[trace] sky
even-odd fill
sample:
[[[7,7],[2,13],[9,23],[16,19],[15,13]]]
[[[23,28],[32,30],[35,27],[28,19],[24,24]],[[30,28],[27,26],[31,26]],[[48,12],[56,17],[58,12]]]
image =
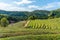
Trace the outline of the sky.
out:
[[[54,10],[60,8],[60,0],[0,0],[0,10],[13,11],[27,11],[40,10]]]

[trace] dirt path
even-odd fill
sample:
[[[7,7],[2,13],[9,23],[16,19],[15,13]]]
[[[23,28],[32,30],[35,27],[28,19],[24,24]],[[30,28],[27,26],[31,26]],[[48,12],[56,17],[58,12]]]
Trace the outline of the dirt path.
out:
[[[28,23],[29,25],[30,20],[28,21],[27,22],[24,27],[27,27]]]

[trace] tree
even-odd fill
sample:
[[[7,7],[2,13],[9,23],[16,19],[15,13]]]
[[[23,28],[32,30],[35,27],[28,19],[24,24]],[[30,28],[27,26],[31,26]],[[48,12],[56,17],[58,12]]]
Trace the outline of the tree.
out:
[[[1,21],[1,26],[4,27],[8,26],[9,22],[7,19],[8,18],[2,18]]]
[[[33,20],[37,18],[35,16],[31,16],[27,19]]]
[[[48,15],[50,19],[51,19],[55,18],[56,14],[56,12],[54,11],[50,11],[52,12]]]

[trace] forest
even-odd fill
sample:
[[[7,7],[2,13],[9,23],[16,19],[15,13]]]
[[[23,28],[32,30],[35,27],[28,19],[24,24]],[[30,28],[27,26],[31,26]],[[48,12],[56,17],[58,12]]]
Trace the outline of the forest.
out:
[[[8,11],[0,10],[0,20],[5,17],[6,18],[7,18],[9,22],[13,21],[14,22],[23,21],[24,20],[33,19],[31,20],[38,19],[47,19],[51,18],[49,19],[58,18],[60,17],[60,13],[59,9],[50,11],[44,10],[36,10],[31,12],[27,11]]]

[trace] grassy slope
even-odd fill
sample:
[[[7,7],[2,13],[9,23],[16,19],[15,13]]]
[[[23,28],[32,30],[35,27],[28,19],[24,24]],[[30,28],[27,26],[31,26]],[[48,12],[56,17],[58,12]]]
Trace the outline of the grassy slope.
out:
[[[21,36],[11,37],[7,38],[9,37],[5,38],[1,38],[0,40],[60,40],[60,34],[49,34],[43,35],[45,34],[41,35],[29,35]]]
[[[25,21],[24,22],[18,22],[18,23],[14,24],[13,25],[11,24],[11,25],[9,25],[8,27],[4,28],[3,27],[0,27],[1,29],[0,29],[0,37],[9,37],[9,38],[2,38],[2,39],[0,38],[0,40],[53,40],[54,39],[54,40],[57,39],[58,40],[58,39],[60,40],[60,29],[33,29],[33,28],[30,29],[30,28],[24,28],[20,25],[25,23]],[[57,23],[57,20],[59,22],[60,18],[57,19],[48,19],[49,21],[52,21],[53,20],[53,23],[54,21]],[[11,36],[16,36],[16,37],[11,37]],[[41,35],[43,35],[42,37]],[[50,34],[48,35],[48,34]],[[42,21],[42,20],[41,20]],[[46,20],[45,21],[46,21]],[[25,35],[26,35],[26,36]],[[30,36],[29,36],[30,35]],[[50,35],[50,36],[49,36]],[[53,36],[52,35],[53,35]],[[56,36],[55,36],[56,35]],[[10,37],[9,36],[10,36]]]

